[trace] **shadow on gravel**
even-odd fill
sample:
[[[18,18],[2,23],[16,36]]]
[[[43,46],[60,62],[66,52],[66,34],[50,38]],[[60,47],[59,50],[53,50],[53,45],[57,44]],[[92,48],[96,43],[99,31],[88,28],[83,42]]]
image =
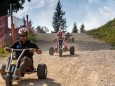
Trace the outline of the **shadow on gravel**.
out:
[[[62,57],[69,57],[72,58],[70,57],[74,58],[75,57],[79,57],[79,55],[77,54],[73,55],[62,55]]]
[[[64,57],[70,58],[79,57],[79,55],[78,54],[72,55],[64,54],[66,55],[61,55],[63,56],[59,58],[66,58]],[[53,55],[56,56],[60,56],[58,55]]]
[[[17,84],[19,85],[12,85],[15,86],[61,86],[61,84],[55,82],[55,80],[50,78],[46,78],[48,79],[26,79],[22,80]]]

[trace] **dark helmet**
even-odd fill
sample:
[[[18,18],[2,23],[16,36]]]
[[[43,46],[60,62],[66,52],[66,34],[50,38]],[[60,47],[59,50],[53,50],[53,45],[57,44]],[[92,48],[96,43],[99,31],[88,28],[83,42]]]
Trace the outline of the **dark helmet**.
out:
[[[67,32],[67,35],[69,35],[69,32]]]
[[[28,29],[25,27],[23,27],[19,29],[18,32],[19,35],[28,35]]]

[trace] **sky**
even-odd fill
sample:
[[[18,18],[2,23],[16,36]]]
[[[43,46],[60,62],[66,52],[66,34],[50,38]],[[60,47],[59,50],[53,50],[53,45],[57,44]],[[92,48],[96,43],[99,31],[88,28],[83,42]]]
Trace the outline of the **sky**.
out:
[[[114,18],[115,18],[115,0],[60,0],[62,7],[63,11],[65,11],[66,12],[64,16],[62,17],[65,17],[67,22],[67,31],[71,32],[73,27],[74,21],[77,25],[78,30],[83,22],[84,26],[85,24],[85,30],[89,30],[97,28],[103,25]],[[23,18],[23,16],[29,15],[29,19],[31,19],[32,23],[32,25],[35,29],[38,26],[46,26],[49,30],[49,32],[54,31],[53,27],[52,26],[53,14],[54,16],[55,9],[57,5],[58,0],[31,0],[31,3],[27,2],[23,5],[24,7],[24,9],[19,11],[16,13],[14,13],[14,17],[15,16],[19,18]]]

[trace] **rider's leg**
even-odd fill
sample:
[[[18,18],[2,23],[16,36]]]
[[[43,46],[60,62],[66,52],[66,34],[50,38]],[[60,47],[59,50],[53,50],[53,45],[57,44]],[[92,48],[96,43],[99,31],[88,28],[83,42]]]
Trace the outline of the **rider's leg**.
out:
[[[6,68],[6,65],[7,67],[10,61],[9,59],[10,57],[7,59],[8,63],[6,64],[2,64],[1,69],[0,67],[0,72],[3,79],[5,79],[6,71],[5,72]]]
[[[55,53],[58,53],[58,45],[56,45],[55,48]]]
[[[10,61],[10,56],[8,59],[8,63],[7,64],[3,64],[0,69],[0,72],[2,76],[6,75],[6,71],[5,71],[7,66],[7,68],[8,68]],[[20,70],[18,69],[17,68],[15,75],[16,75],[20,76],[21,74]],[[13,57],[13,59],[14,59],[14,58]]]
[[[6,75],[6,71],[5,70],[7,65],[8,67],[8,65],[10,61],[10,58],[9,60],[10,56],[7,60],[9,62],[6,64],[2,64],[1,69],[0,67],[0,71],[1,75]]]
[[[5,72],[6,64],[3,64],[0,69],[1,76],[4,80],[5,79],[6,71]]]
[[[0,69],[1,76],[2,75],[6,75],[5,68],[6,68],[6,64],[3,64]]]
[[[56,45],[55,50],[56,51],[58,51],[58,45]]]
[[[66,44],[63,44],[63,48],[66,52],[68,49],[68,48]]]
[[[25,74],[28,67],[33,67],[33,61],[26,56],[24,57],[23,57],[22,61],[21,59],[20,67],[19,67],[22,73],[23,76],[24,72]]]

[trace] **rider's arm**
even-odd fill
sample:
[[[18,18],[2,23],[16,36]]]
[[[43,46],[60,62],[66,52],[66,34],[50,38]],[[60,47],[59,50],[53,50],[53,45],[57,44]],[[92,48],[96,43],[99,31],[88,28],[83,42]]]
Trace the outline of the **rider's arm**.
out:
[[[34,53],[35,52],[38,54],[42,54],[42,52],[40,48],[34,43],[32,43],[31,45],[32,49],[31,47],[30,52]]]
[[[36,49],[35,53],[36,52],[38,54],[42,54],[42,51],[40,49]]]
[[[58,39],[55,39],[51,42],[55,43],[57,40]]]
[[[32,53],[36,52],[38,54],[42,54],[42,51],[38,48],[30,48],[30,52]]]
[[[17,42],[14,42],[13,44],[8,47],[5,47],[4,50],[6,52],[11,52],[11,48],[16,48],[16,46]]]

